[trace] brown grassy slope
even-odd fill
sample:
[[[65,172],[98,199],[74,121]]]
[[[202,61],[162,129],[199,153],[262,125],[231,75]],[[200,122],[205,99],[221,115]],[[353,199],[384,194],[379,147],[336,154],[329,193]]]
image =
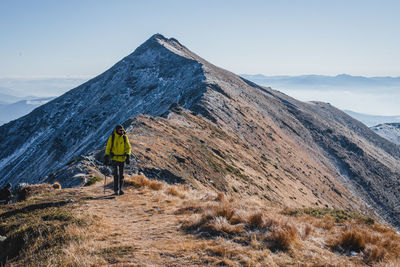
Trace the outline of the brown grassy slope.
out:
[[[148,179],[142,176],[127,177],[126,195],[114,198],[110,197],[111,189],[107,188],[107,194],[103,196],[102,183],[82,188],[68,189],[45,194],[27,202],[1,207],[0,220],[0,232],[12,239],[15,232],[23,231],[28,234],[32,232],[32,228],[26,227],[27,223],[35,223],[36,229],[54,229],[48,232],[44,231],[37,235],[29,235],[29,242],[25,243],[24,251],[9,259],[7,266],[47,265],[66,266],[196,266],[212,265],[239,266],[289,266],[293,265],[308,266],[393,266],[399,263],[400,238],[394,230],[358,215],[344,212],[347,216],[338,216],[337,212],[318,209],[311,210],[282,210],[266,206],[260,201],[243,201],[220,194],[194,189],[181,185],[173,186]],[[71,198],[75,201],[58,208],[32,205],[64,201]],[[359,252],[351,257],[350,248]]]
[[[252,146],[244,137],[223,128],[218,128],[212,123],[200,116],[195,116],[183,110],[169,114],[168,119],[141,115],[137,119],[127,122],[133,126],[128,128],[128,135],[134,151],[141,160],[140,169],[148,176],[158,172],[158,178],[165,179],[165,173],[171,173],[173,180],[186,182],[197,188],[208,188],[238,197],[248,198],[253,197],[264,201],[270,205],[293,207],[338,207],[346,209],[357,209],[360,204],[334,177],[335,173],[324,166],[297,143],[293,142],[289,137],[265,117],[265,125],[253,128],[253,132],[259,133],[261,146]]]
[[[317,102],[301,102],[270,88],[262,87],[241,78],[228,71],[219,68],[210,64],[205,64],[206,75],[209,86],[202,100],[203,114],[222,129],[232,131],[246,143],[253,148],[256,154],[261,154],[265,151],[271,151],[264,135],[274,130],[286,144],[296,144],[293,152],[303,151],[305,156],[312,159],[329,171],[326,180],[327,184],[336,179],[336,183],[342,183],[358,198],[367,203],[372,209],[386,220],[399,227],[399,203],[398,193],[400,186],[400,149],[377,135],[366,126],[329,104]],[[285,160],[285,156],[278,153],[278,160]],[[295,168],[301,167],[300,162],[295,162]],[[340,189],[336,188],[335,192],[342,193]],[[298,152],[299,158],[303,156]]]
[[[0,235],[8,237],[4,242],[0,244],[0,262],[6,266],[59,266],[60,263],[65,266],[74,266],[77,262],[73,255],[68,256],[64,255],[63,249],[71,243],[79,243],[90,235],[90,231],[95,229],[96,225],[96,217],[89,217],[75,212],[75,208],[79,206],[87,199],[87,195],[80,188],[63,190],[51,190],[52,185],[42,184],[30,186],[25,188],[24,192],[30,192],[25,195],[27,199],[21,202],[14,204],[0,206]],[[86,264],[88,259],[83,259],[78,263],[82,266]],[[95,261],[95,258],[90,260],[90,262]]]

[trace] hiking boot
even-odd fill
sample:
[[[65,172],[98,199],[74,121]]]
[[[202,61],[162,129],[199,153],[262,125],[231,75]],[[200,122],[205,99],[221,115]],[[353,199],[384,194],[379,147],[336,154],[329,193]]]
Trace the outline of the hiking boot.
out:
[[[119,195],[124,195],[124,191],[122,190],[120,190]]]
[[[111,195],[119,195],[118,191],[116,191]]]

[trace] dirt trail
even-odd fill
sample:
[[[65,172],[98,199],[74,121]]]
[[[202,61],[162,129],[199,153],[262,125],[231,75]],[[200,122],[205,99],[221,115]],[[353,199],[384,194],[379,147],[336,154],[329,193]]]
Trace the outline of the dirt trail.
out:
[[[125,190],[125,195],[115,197],[110,195],[114,192],[109,188],[104,195],[101,182],[86,189],[91,198],[76,211],[82,214],[95,215],[101,219],[101,227],[97,230],[95,238],[96,244],[109,265],[116,266],[197,266],[196,262],[201,263],[200,259],[201,255],[194,254],[187,256],[187,245],[197,242],[193,236],[183,234],[179,228],[181,216],[173,214],[182,201],[179,197],[167,195],[163,190],[155,191],[145,188],[129,188]]]

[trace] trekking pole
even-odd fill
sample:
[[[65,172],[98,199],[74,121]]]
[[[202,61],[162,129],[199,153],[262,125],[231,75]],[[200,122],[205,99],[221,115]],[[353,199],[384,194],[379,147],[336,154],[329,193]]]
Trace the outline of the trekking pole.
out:
[[[106,187],[106,180],[108,171],[108,167],[106,166],[105,165],[104,179],[104,193],[105,195]]]

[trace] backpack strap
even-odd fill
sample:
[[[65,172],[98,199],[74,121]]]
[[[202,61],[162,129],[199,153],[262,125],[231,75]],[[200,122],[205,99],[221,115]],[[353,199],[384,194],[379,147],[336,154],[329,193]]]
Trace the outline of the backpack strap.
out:
[[[127,144],[127,138],[125,134],[123,135],[124,143],[124,150]]]

